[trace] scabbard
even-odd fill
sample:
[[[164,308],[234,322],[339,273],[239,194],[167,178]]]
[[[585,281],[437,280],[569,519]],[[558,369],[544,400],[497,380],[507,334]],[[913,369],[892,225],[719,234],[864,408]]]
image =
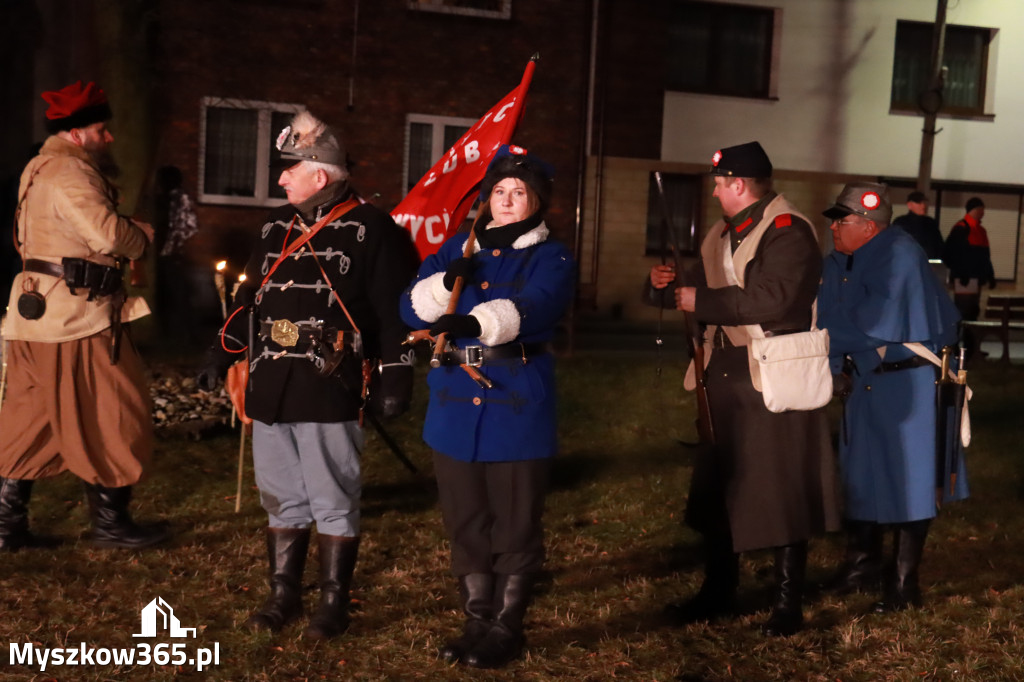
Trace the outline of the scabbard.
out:
[[[936,416],[935,443],[936,465],[935,469],[936,479],[935,484],[938,491],[945,489],[945,482],[948,478],[947,458],[948,434],[948,411],[951,401],[950,389],[954,386],[950,382],[940,379],[936,384]]]
[[[111,315],[110,319],[112,336],[110,341],[109,354],[111,365],[116,365],[118,361],[123,327],[121,319],[123,306],[125,302],[126,296],[123,288],[111,295]]]
[[[953,394],[952,407],[952,428],[947,430],[951,433],[949,446],[951,450],[949,475],[948,479],[950,496],[954,493],[956,481],[960,465],[960,459],[962,432],[962,416],[964,405],[966,401],[966,384],[952,383],[950,387]]]

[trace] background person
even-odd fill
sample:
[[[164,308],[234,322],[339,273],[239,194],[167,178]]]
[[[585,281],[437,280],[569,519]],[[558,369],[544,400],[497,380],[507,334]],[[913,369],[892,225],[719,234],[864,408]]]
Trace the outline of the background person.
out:
[[[94,83],[78,83],[45,94],[47,139],[21,176],[17,230],[24,270],[14,278],[3,335],[9,342],[7,393],[0,420],[0,550],[16,550],[35,542],[28,528],[27,508],[34,480],[70,471],[84,481],[93,528],[87,537],[103,547],[139,548],[166,540],[171,535],[165,525],[139,526],[128,513],[133,485],[140,480],[152,455],[153,433],[150,401],[142,362],[123,325],[150,312],[142,298],[125,298],[118,258],[139,259],[153,236],[152,226],[117,214],[117,192],[110,178],[116,170],[108,148],[114,139],[106,125],[112,115],[105,93]]]
[[[980,223],[985,213],[985,205],[979,197],[972,197],[965,203],[966,214],[954,225],[945,241],[942,259],[949,269],[954,295],[954,303],[964,321],[977,320],[980,313],[981,293],[984,286],[995,288],[996,283],[987,232]],[[964,343],[969,352],[975,347],[970,329],[962,328]]]
[[[714,448],[702,451],[695,462],[685,521],[704,537],[705,579],[697,595],[687,601],[668,605],[668,615],[680,624],[732,615],[738,583],[738,553],[763,548],[775,549],[775,597],[771,615],[761,628],[768,636],[788,636],[801,629],[808,538],[839,527],[829,430],[823,410],[770,412],[751,378],[746,325],[760,324],[767,335],[809,331],[821,265],[821,252],[810,222],[771,187],[772,163],[759,143],[752,142],[716,151],[710,171],[724,218],[711,227],[701,246],[701,258],[687,279],[678,279],[672,266],[655,266],[649,275],[653,291],[673,286],[675,308],[694,313],[698,321],[707,325],[706,378],[715,442]]]
[[[935,353],[956,341],[957,312],[914,241],[901,230],[888,229],[891,212],[886,185],[870,183],[849,183],[824,215],[830,219],[835,249],[825,260],[819,299],[819,324],[829,332],[832,369],[838,375],[846,361],[846,378],[850,384],[840,436],[840,466],[849,539],[847,557],[833,584],[841,593],[872,588],[880,576],[883,533],[887,525],[894,530],[894,549],[883,598],[875,607],[880,611],[902,610],[921,603],[918,573],[930,521],[936,515],[936,480],[943,481],[943,497],[947,502],[967,497],[967,482],[961,457],[956,489],[949,495],[942,471],[937,471],[935,366],[905,346],[905,342],[919,342]]]
[[[199,377],[200,385],[211,389],[239,355],[227,351],[248,348],[249,377],[245,397],[245,412],[253,421],[253,459],[260,500],[269,517],[266,539],[270,566],[271,594],[263,606],[245,622],[250,628],[277,631],[302,615],[302,577],[313,522],[317,525],[320,568],[320,602],[305,631],[307,638],[324,639],[340,635],[349,625],[349,593],[360,541],[361,457],[364,441],[360,420],[363,357],[378,359],[383,367],[379,385],[373,388],[371,409],[384,416],[396,416],[408,408],[412,383],[412,355],[401,346],[407,332],[398,315],[398,301],[414,270],[410,237],[385,212],[361,199],[350,184],[345,154],[333,130],[307,112],[300,112],[277,139],[282,158],[295,161],[278,179],[291,203],[271,211],[245,269],[246,279],[239,289],[232,309]],[[342,359],[332,372],[332,357]],[[251,322],[245,313],[252,306]]]
[[[544,561],[542,515],[551,459],[557,450],[554,357],[549,343],[574,294],[574,264],[567,248],[550,239],[543,217],[551,192],[552,173],[548,165],[517,147],[502,147],[490,164],[481,185],[482,216],[475,231],[477,242],[472,257],[462,257],[468,235],[455,235],[423,263],[417,277],[402,300],[402,314],[407,324],[455,339],[459,350],[446,353],[444,366],[432,370],[427,378],[431,391],[423,438],[435,450],[434,463],[444,524],[452,547],[451,570],[458,579],[466,620],[463,635],[440,649],[441,658],[483,668],[502,667],[520,655],[524,641],[523,622],[535,578]],[[493,382],[494,388],[482,388],[460,367],[476,350],[481,358],[480,372]],[[455,314],[445,314],[457,276],[466,278]]]
[[[906,202],[908,212],[894,220],[892,226],[900,228],[912,237],[922,247],[928,259],[941,259],[942,255],[944,242],[937,221],[928,214],[928,198],[923,192],[913,191],[908,196]]]

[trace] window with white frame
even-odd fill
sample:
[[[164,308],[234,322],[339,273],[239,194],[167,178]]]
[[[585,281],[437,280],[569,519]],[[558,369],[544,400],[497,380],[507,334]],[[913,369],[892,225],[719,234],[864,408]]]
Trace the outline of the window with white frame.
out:
[[[509,19],[511,15],[511,0],[407,0],[409,9],[434,12],[466,15],[502,19]]]
[[[201,99],[200,124],[199,175],[198,201],[208,203],[257,206],[276,206],[286,202],[286,194],[276,183],[281,171],[291,163],[281,159],[274,143],[280,130],[287,126],[294,114],[305,109],[303,105],[209,97]]]
[[[406,124],[406,139],[403,186],[406,193],[412,189],[416,184],[445,153],[475,124],[478,119],[455,117],[408,114]]]

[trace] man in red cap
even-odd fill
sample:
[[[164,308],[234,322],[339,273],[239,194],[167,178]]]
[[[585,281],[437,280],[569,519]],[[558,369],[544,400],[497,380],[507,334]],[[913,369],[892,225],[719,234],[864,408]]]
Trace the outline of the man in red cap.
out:
[[[22,173],[15,230],[24,269],[14,280],[2,336],[7,340],[8,388],[0,419],[0,550],[16,551],[37,541],[28,528],[27,506],[34,480],[70,471],[84,480],[93,528],[88,538],[101,547],[139,548],[160,542],[170,537],[167,527],[135,525],[128,511],[132,485],[140,479],[151,455],[153,440],[149,398],[141,361],[131,341],[122,344],[123,324],[149,313],[143,298],[126,298],[121,278],[121,258],[138,259],[153,238],[152,226],[117,214],[117,192],[102,169],[111,167],[108,149],[113,137],[106,126],[112,115],[105,93],[94,83],[78,83],[41,95],[49,104],[46,123],[50,136]]]

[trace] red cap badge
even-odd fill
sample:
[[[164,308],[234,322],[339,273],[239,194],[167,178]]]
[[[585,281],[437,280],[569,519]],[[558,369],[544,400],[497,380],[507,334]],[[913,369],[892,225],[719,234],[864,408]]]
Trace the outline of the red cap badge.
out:
[[[722,158],[722,152],[719,150],[714,153],[712,157],[712,166],[715,167],[719,164]]]
[[[879,195],[876,192],[870,191],[864,193],[861,198],[861,203],[863,207],[870,211],[878,208],[881,202]]]

